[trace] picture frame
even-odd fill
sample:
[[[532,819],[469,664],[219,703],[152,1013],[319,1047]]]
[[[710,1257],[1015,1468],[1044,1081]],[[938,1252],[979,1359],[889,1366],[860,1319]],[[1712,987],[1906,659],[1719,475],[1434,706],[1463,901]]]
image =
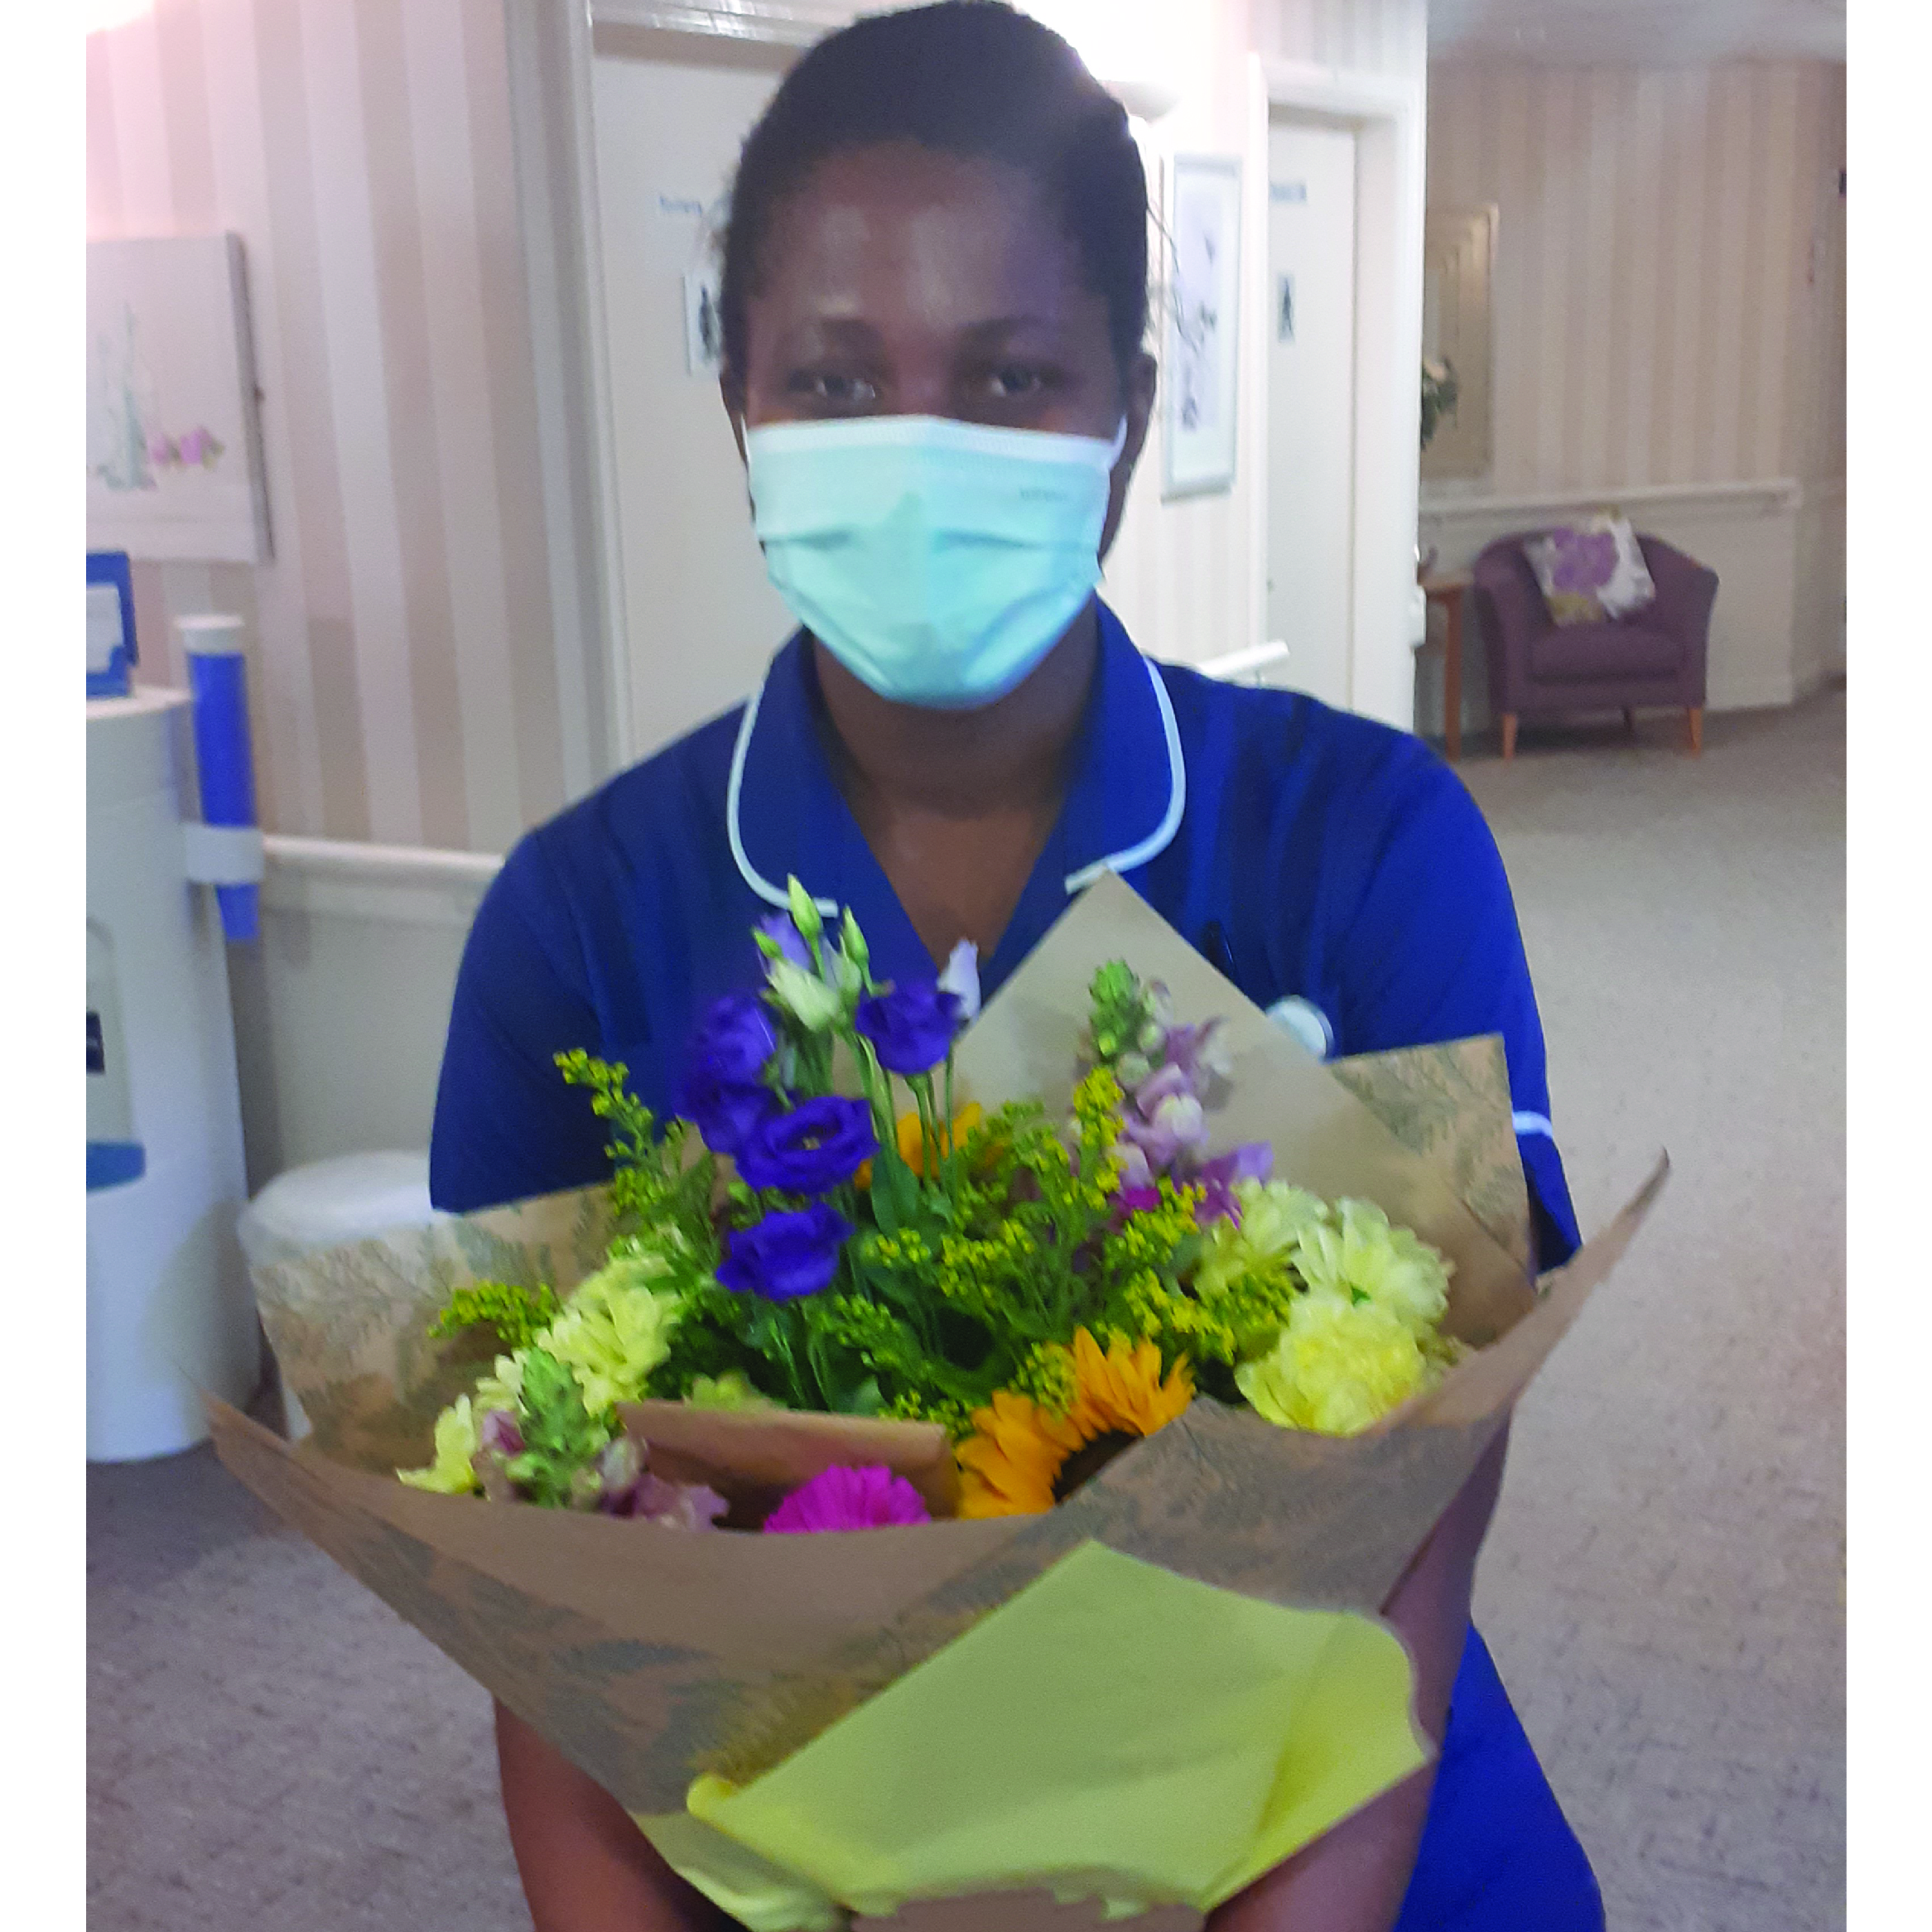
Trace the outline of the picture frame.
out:
[[[266,562],[272,549],[243,246],[236,234],[100,241],[88,243],[87,525],[89,551],[123,551],[137,561]]]
[[[1237,460],[1238,371],[1242,165],[1237,156],[1176,154],[1169,161],[1165,197],[1162,403],[1164,500],[1231,489]]]

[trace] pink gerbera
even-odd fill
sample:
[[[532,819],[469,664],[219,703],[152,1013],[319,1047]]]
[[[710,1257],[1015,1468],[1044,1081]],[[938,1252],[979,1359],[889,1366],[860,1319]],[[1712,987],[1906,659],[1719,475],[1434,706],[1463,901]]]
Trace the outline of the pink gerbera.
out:
[[[884,1466],[849,1467],[835,1465],[827,1468],[788,1496],[764,1525],[767,1533],[807,1533],[853,1530],[929,1522],[930,1514],[915,1487]]]

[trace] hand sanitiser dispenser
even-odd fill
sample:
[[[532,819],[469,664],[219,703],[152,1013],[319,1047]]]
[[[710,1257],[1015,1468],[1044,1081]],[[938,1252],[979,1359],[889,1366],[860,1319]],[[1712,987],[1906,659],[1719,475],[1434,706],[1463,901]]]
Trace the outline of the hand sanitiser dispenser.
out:
[[[244,1404],[259,1381],[259,1329],[234,1221],[247,1197],[224,936],[253,939],[263,861],[248,752],[239,619],[188,619],[179,626],[195,691],[148,689],[88,701],[88,1073],[87,1453],[91,1461],[126,1461],[177,1453],[208,1435],[200,1391]],[[192,818],[187,807],[198,790],[206,820]]]

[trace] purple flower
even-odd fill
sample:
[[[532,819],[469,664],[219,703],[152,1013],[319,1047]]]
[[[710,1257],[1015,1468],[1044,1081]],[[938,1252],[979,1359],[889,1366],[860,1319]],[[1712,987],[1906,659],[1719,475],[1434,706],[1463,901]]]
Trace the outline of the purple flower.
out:
[[[1151,1212],[1160,1207],[1161,1198],[1158,1188],[1148,1185],[1122,1186],[1115,1192],[1111,1213],[1116,1229],[1135,1213]]]
[[[1204,1111],[1198,1099],[1188,1094],[1174,1093],[1161,1098],[1147,1119],[1137,1119],[1130,1114],[1122,1124],[1125,1135],[1144,1151],[1151,1168],[1158,1172],[1171,1168],[1184,1152],[1192,1152],[1205,1144],[1208,1134]]]
[[[859,1530],[885,1526],[908,1525],[931,1520],[929,1511],[914,1486],[884,1466],[852,1467],[836,1465],[828,1467],[787,1497],[764,1525],[767,1533],[788,1534]]]
[[[1162,1065],[1134,1089],[1133,1098],[1144,1119],[1151,1119],[1161,1102],[1171,1097],[1196,1097],[1196,1088],[1186,1068],[1171,1062]]]
[[[1205,1188],[1205,1197],[1196,1210],[1197,1226],[1203,1226],[1217,1219],[1227,1219],[1237,1227],[1241,1225],[1240,1204],[1234,1188],[1241,1181],[1266,1181],[1272,1169],[1272,1149],[1266,1142],[1246,1143],[1203,1163],[1192,1178]]]
[[[485,1411],[479,1428],[479,1452],[508,1458],[521,1454],[526,1446],[514,1412],[501,1409]]]
[[[877,1152],[877,1141],[870,1108],[865,1102],[836,1095],[807,1100],[789,1111],[773,1111],[747,1136],[735,1154],[739,1172],[749,1186],[800,1194],[821,1194],[850,1179],[861,1164]]]
[[[626,1519],[653,1521],[665,1526],[692,1529],[708,1528],[730,1508],[725,1499],[707,1486],[682,1485],[661,1478],[646,1468],[646,1454],[632,1438],[619,1434],[606,1445],[590,1467],[598,1486],[594,1506],[600,1512]]]
[[[961,1023],[962,1003],[956,995],[941,991],[932,982],[918,982],[861,1000],[856,1007],[855,1029],[871,1041],[882,1067],[906,1078],[927,1072],[944,1058]]]
[[[821,1291],[834,1278],[842,1244],[854,1232],[852,1224],[821,1201],[802,1210],[773,1212],[751,1227],[732,1231],[728,1236],[725,1257],[717,1270],[717,1279],[730,1289],[758,1293],[770,1300],[782,1302]]]
[[[1113,1151],[1120,1160],[1120,1185],[1123,1188],[1144,1188],[1153,1185],[1153,1175],[1145,1152],[1130,1140],[1123,1140],[1115,1144]]]
[[[778,1048],[778,1033],[768,1010],[759,995],[735,992],[717,1000],[709,1009],[693,1044],[694,1063],[702,1063],[718,1080],[739,1084],[761,1084],[766,1065]]]
[[[778,1046],[776,1030],[763,1003],[754,995],[733,994],[717,1000],[710,1009],[694,1042],[692,1058],[677,1099],[678,1112],[696,1122],[707,1145],[716,1151],[735,1154],[746,1139],[778,1107],[775,1097],[764,1082],[764,1069]]]
[[[1167,1062],[1183,1072],[1190,1088],[1197,1091],[1207,1076],[1225,1080],[1231,1077],[1231,1064],[1219,1035],[1225,1022],[1215,1018],[1198,1025],[1173,1026],[1167,1030],[1164,1049]]]
[[[1257,1141],[1241,1144],[1202,1164],[1197,1178],[1230,1187],[1241,1181],[1266,1182],[1272,1172],[1272,1148],[1268,1143]]]
[[[808,947],[789,914],[783,912],[775,912],[758,923],[757,930],[768,940],[783,957],[801,968],[808,971],[812,970],[812,960]]]

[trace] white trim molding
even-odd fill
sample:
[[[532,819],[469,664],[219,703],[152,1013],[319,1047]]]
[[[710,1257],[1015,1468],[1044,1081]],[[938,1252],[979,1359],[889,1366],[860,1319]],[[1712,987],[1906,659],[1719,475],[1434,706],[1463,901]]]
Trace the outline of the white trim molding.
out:
[[[291,836],[271,833],[264,836],[263,903],[271,911],[468,929],[481,896],[503,863],[499,855]]]
[[[1797,510],[1808,494],[1796,479],[1774,478],[1721,482],[1588,487],[1535,493],[1490,494],[1424,489],[1419,505],[1419,520],[1424,523],[1537,517],[1614,506],[1626,512],[1668,510],[1679,516],[1706,512],[1731,517],[1746,513],[1775,514]]]
[[[1357,139],[1355,444],[1349,707],[1406,730],[1414,725],[1414,553],[1419,491],[1419,369],[1422,344],[1425,86],[1422,81],[1249,55],[1252,178],[1266,182],[1270,116],[1282,111],[1353,128]],[[1269,482],[1265,462],[1250,499],[1254,608],[1265,613]],[[1250,421],[1267,422],[1267,358],[1259,353],[1248,364]],[[1268,340],[1269,277],[1264,272],[1247,285],[1259,306],[1245,334],[1255,343]],[[1254,242],[1266,263],[1266,195],[1251,195]]]

